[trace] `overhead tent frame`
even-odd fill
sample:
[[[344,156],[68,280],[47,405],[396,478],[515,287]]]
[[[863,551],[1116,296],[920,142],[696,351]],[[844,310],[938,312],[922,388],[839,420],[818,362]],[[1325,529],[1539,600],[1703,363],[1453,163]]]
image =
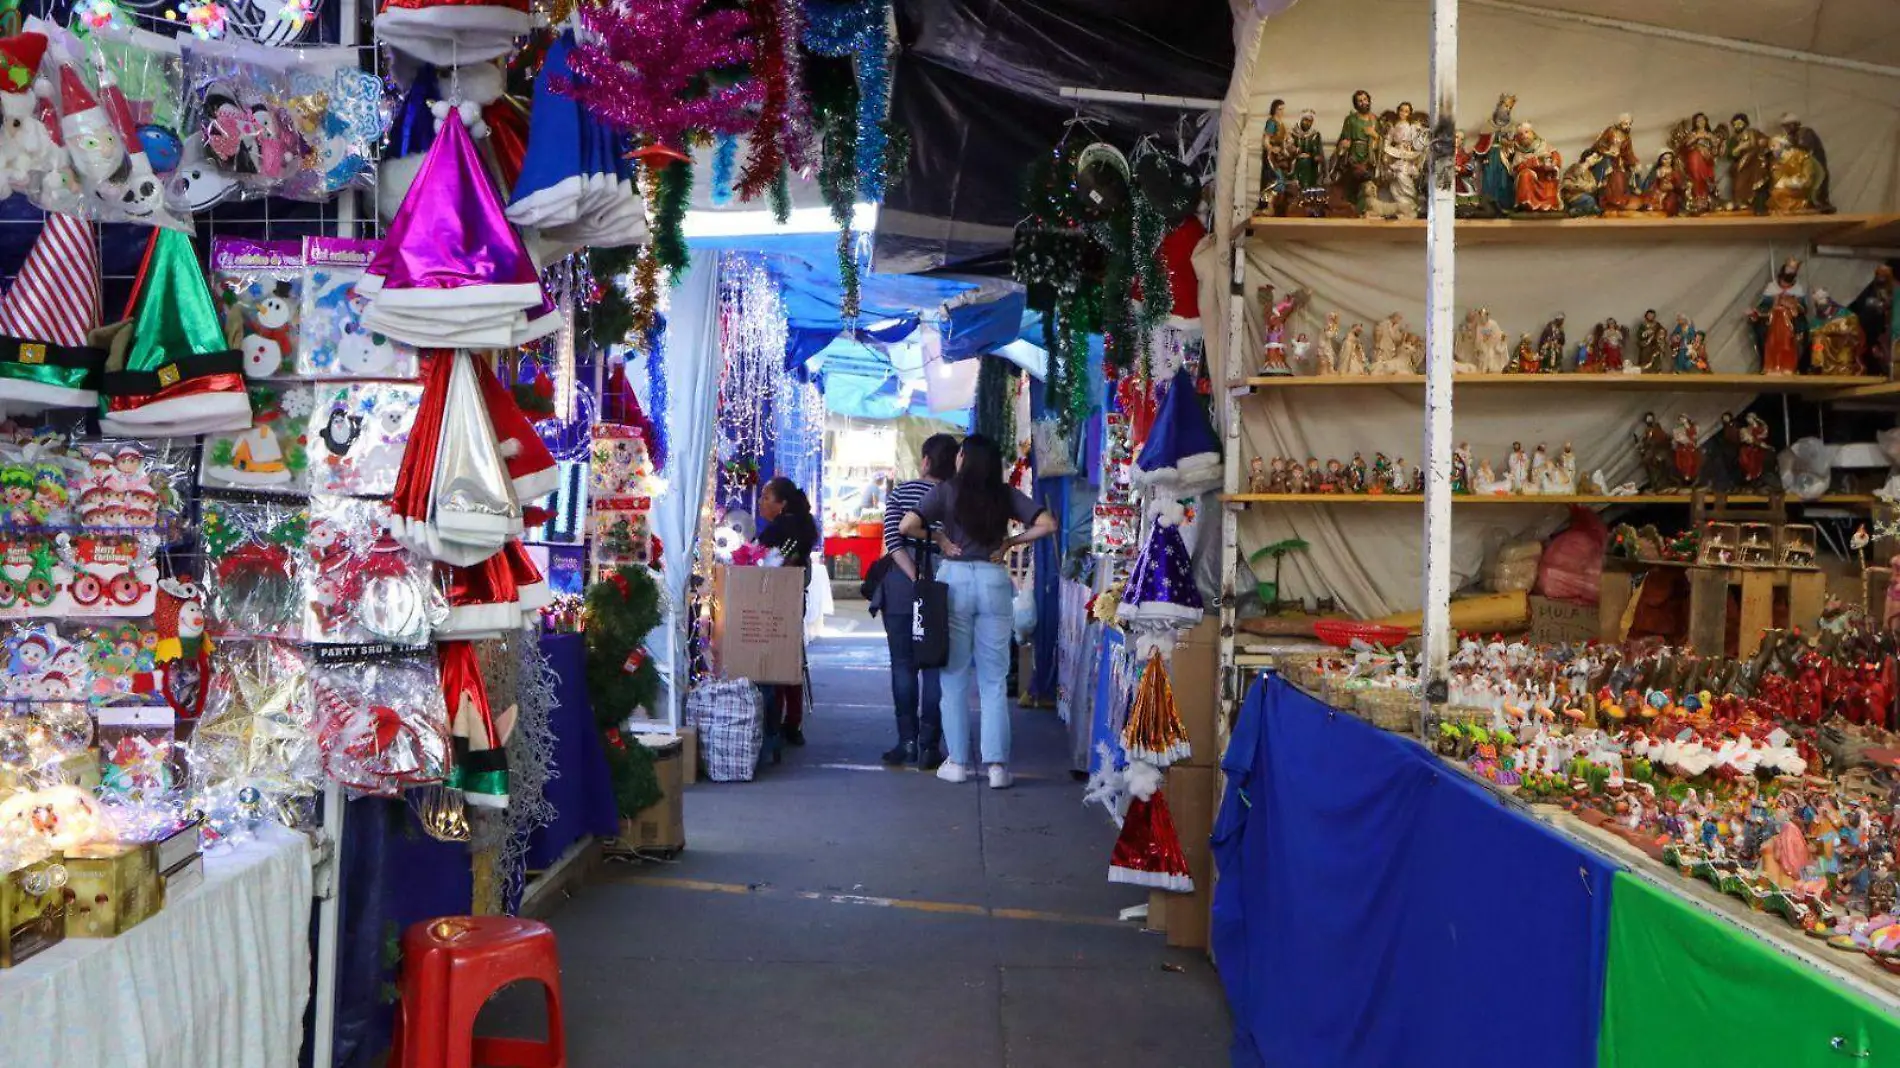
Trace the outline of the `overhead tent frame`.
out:
[[[1455,131],[1460,0],[1432,0],[1430,72],[1432,146],[1425,246],[1427,291],[1425,437],[1427,453],[1422,582],[1425,696],[1420,715],[1435,697],[1443,699],[1445,666],[1451,646],[1450,477],[1456,253],[1450,148]],[[1293,6],[1298,0],[1231,0],[1237,56],[1221,118],[1215,204],[1226,209],[1226,227],[1216,226],[1196,252],[1203,308],[1217,307],[1224,288],[1227,330],[1207,332],[1210,376],[1225,382],[1228,359],[1244,358],[1248,334],[1246,233],[1254,198],[1250,106],[1260,48],[1268,22]],[[1847,57],[1778,47],[1761,42],[1698,33],[1678,27],[1604,17],[1564,6],[1501,0],[1461,0],[1466,5],[1546,18],[1888,78],[1900,78],[1900,68]],[[1221,541],[1220,714],[1216,724],[1221,748],[1226,749],[1243,686],[1235,649],[1235,594],[1239,563],[1238,506],[1222,507]],[[1772,938],[1649,871],[1630,869],[1631,874],[1793,957],[1892,1010],[1900,1008],[1900,998],[1871,986],[1804,946]],[[1224,493],[1240,492],[1241,388],[1222,396],[1225,443]],[[1900,16],[1890,16],[1892,33],[1900,37]]]

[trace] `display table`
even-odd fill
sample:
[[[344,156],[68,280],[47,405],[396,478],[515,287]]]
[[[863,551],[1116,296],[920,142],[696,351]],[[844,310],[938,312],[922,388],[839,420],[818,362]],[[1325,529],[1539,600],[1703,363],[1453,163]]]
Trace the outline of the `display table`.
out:
[[[825,537],[824,542],[824,553],[827,558],[835,559],[842,556],[851,556],[857,560],[859,579],[868,574],[871,566],[885,554],[882,536],[839,535]]]
[[[159,913],[116,939],[69,939],[13,969],[0,971],[0,1065],[43,1068],[280,1068],[298,1063],[311,977],[310,944],[312,876],[309,846],[304,836],[272,825],[254,839],[206,858],[206,883],[167,902]]]

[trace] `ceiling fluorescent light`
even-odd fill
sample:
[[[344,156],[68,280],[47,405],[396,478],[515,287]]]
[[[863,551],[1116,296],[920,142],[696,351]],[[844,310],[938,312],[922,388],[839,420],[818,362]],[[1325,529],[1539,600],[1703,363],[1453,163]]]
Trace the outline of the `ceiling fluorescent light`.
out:
[[[779,225],[770,209],[720,210],[696,210],[687,212],[682,225],[683,233],[689,239],[707,239],[798,234],[825,234],[837,231],[828,209],[821,206],[792,209],[786,223]],[[853,205],[853,229],[864,234],[875,230],[879,205],[862,201]]]

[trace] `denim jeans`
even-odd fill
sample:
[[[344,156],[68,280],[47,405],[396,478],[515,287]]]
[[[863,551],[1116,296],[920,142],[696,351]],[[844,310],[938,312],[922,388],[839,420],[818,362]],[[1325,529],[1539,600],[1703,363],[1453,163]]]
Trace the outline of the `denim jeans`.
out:
[[[919,669],[915,666],[911,628],[914,602],[914,582],[893,564],[883,582],[883,605],[882,620],[886,631],[891,669],[891,689],[900,744],[917,742],[920,752],[933,752],[941,748],[940,678],[938,669]]]
[[[949,659],[940,676],[942,721],[948,760],[965,766],[972,764],[969,712],[971,675],[975,675],[976,699],[980,713],[981,755],[983,763],[1008,763],[1011,731],[1006,688],[1013,623],[1013,585],[1005,567],[988,562],[949,560],[939,566],[938,575],[948,588],[949,612]]]

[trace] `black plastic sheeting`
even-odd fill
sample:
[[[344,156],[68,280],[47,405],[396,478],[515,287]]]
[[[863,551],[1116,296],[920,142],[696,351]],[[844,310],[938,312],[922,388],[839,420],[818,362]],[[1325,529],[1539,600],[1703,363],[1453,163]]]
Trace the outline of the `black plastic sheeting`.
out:
[[[897,0],[901,53],[895,65],[892,114],[910,133],[914,147],[902,182],[887,194],[874,249],[874,267],[883,272],[912,272],[949,266],[986,273],[1006,273],[1010,230],[1021,215],[1021,191],[1028,166],[1057,142],[1078,106],[1058,93],[1065,86],[1217,99],[1224,96],[1233,63],[1232,20],[1225,0]],[[1172,146],[1181,112],[1163,108],[1086,102],[1082,114],[1102,120],[1072,131],[1069,137],[1105,140],[1127,151],[1143,133],[1158,133]]]

